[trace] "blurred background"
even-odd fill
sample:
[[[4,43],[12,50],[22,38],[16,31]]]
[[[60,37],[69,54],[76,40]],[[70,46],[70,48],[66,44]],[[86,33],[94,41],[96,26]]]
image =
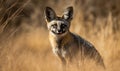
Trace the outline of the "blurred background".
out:
[[[119,57],[120,51],[120,1],[118,0],[0,0],[0,71],[62,71],[62,69],[61,65],[59,61],[54,55],[51,48],[48,38],[48,31],[46,25],[46,23],[44,17],[44,10],[46,6],[52,7],[56,12],[58,15],[62,15],[64,9],[68,7],[69,6],[73,6],[74,8],[74,14],[70,30],[75,33],[78,34],[92,43],[96,48],[99,52],[103,58],[106,66],[106,71],[120,71],[120,55]],[[87,63],[83,70],[80,69],[82,68],[76,68],[76,66],[74,66],[70,67],[68,71],[103,71],[99,68],[93,67],[89,67],[93,64]]]

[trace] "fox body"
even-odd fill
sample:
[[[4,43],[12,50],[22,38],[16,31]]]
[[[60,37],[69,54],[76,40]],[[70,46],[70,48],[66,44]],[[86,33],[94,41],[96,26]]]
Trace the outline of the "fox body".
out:
[[[104,64],[103,61],[102,57],[101,56],[97,50],[96,50],[92,44],[81,37],[75,34],[74,34],[71,32],[69,30],[71,23],[71,21],[73,17],[73,7],[68,7],[64,12],[62,17],[58,17],[53,9],[49,7],[46,7],[45,12],[45,16],[47,24],[47,25],[49,32],[49,39],[52,46],[52,49],[56,56],[58,56],[63,63],[64,64],[66,64],[67,61],[71,61],[73,59],[79,54],[81,54],[81,59],[82,57],[87,58],[94,59],[97,63]]]

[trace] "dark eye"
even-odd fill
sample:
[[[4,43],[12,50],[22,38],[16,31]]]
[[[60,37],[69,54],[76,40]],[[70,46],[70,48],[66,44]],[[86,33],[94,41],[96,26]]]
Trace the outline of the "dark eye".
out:
[[[63,24],[60,26],[63,28],[67,27],[67,25]]]
[[[57,28],[57,24],[55,24],[51,26],[54,28]]]

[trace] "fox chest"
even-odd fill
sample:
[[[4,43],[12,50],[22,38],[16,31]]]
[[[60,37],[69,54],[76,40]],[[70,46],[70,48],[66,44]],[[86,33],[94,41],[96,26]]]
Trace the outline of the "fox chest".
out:
[[[72,56],[73,54],[77,52],[76,49],[77,51],[77,47],[75,42],[73,42],[75,41],[71,39],[71,36],[70,38],[69,36],[61,40],[57,40],[57,39],[50,38],[50,44],[51,42],[53,52],[56,56],[64,58],[68,58]]]
[[[59,57],[67,57],[65,56],[69,55],[69,48],[68,50],[67,46],[59,44],[58,43],[53,41],[53,40],[50,41],[52,48],[52,50],[55,55]]]
[[[64,46],[59,47],[57,46],[53,48],[52,49],[54,54],[59,57],[63,57],[64,58],[69,57],[70,54],[69,47],[68,48]]]
[[[76,48],[78,47],[74,44],[68,44],[70,45],[61,46],[61,48],[57,47],[53,48],[53,53],[57,56],[61,58],[70,59],[76,57],[77,53],[78,55],[79,48]]]
[[[72,43],[68,43],[64,45],[60,44],[55,43],[57,44],[52,44],[52,49],[54,54],[59,57],[66,58],[70,58],[74,56],[77,52],[78,49],[77,48],[76,44]]]

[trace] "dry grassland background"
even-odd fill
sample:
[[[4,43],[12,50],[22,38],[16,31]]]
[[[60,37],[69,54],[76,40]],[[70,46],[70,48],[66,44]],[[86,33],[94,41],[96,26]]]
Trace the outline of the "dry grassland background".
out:
[[[99,52],[103,58],[106,67],[106,71],[120,71],[120,5],[120,1],[118,0],[0,0],[0,71],[62,71],[62,69],[61,65],[59,61],[54,55],[51,48],[48,38],[48,32],[46,26],[46,24],[44,18],[44,10],[46,6],[49,6],[53,8],[57,13],[57,14],[62,15],[63,12],[65,8],[69,6],[73,6],[74,8],[74,15],[71,26],[70,30],[73,32],[78,34],[89,41],[93,44],[94,44],[96,48]],[[100,68],[92,67],[92,63],[86,62],[85,65],[86,67],[77,68],[76,66],[72,66],[67,70],[70,71],[104,71]]]

